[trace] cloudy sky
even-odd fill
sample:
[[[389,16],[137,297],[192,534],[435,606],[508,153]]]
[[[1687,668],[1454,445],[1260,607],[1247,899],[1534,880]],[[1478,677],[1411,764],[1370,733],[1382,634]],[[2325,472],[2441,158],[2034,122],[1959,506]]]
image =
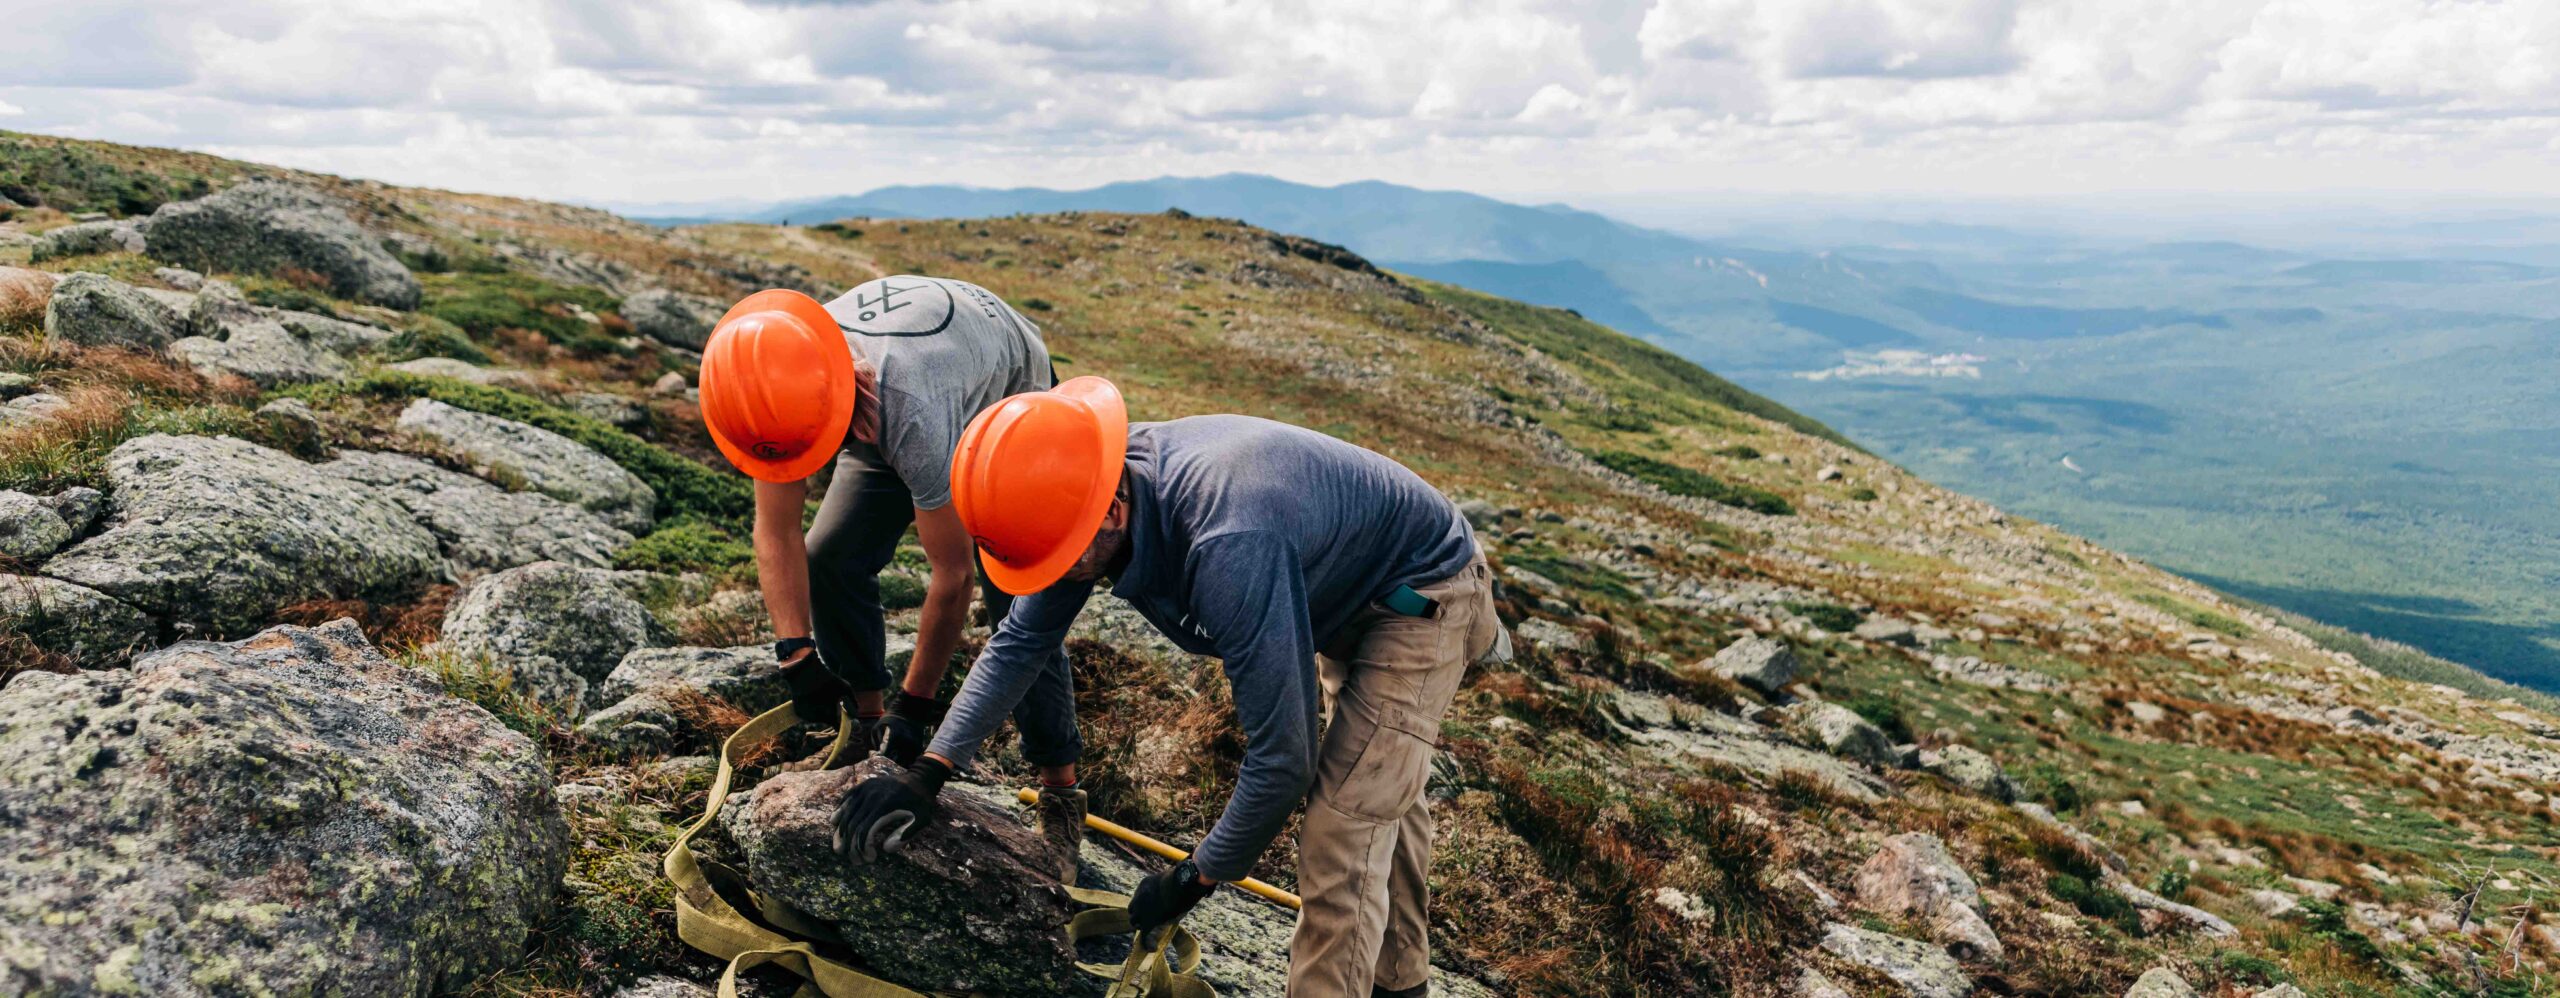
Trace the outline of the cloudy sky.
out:
[[[2560,196],[2560,2],[2542,0],[1560,0],[1556,2],[1220,2],[589,0],[4,0],[0,19],[0,127],[165,145],[391,181],[594,202],[764,200],[917,182],[1073,186],[1147,176],[1247,170],[1324,183],[1373,178],[1529,198],[1722,191],[1998,195],[2149,191],[2418,191]]]

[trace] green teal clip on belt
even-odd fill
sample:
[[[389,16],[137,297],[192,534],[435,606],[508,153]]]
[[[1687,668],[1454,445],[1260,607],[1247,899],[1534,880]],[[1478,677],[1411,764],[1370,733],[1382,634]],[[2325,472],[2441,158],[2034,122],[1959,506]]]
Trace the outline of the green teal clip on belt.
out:
[[[1382,600],[1382,605],[1393,612],[1406,617],[1427,618],[1435,616],[1439,605],[1435,599],[1424,596],[1408,585],[1399,585]]]

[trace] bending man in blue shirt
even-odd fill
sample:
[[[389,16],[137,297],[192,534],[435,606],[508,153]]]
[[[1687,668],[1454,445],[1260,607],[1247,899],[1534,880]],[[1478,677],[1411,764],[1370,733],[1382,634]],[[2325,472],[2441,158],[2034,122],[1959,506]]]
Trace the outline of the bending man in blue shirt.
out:
[[[1022,595],[979,658],[926,754],[912,769],[869,779],[851,792],[839,813],[839,848],[875,861],[1019,702],[1029,712],[1073,715],[1071,686],[1043,673],[1065,665],[1059,652],[1075,617],[1100,579],[1182,649],[1223,659],[1246,748],[1233,797],[1192,858],[1141,883],[1130,910],[1142,932],[1177,920],[1219,883],[1243,878],[1303,799],[1298,878],[1305,902],[1291,948],[1290,993],[1302,996],[1423,995],[1429,970],[1426,874],[1434,829],[1422,796],[1441,720],[1471,662],[1497,640],[1488,573],[1463,517],[1445,497],[1392,459],[1308,430],[1242,415],[1205,416],[1129,426],[1118,391],[1100,378],[1078,378],[1051,390],[1011,396],[972,420],[953,458],[954,502],[996,586]],[[1330,724],[1319,729],[1320,693],[1333,704]]]

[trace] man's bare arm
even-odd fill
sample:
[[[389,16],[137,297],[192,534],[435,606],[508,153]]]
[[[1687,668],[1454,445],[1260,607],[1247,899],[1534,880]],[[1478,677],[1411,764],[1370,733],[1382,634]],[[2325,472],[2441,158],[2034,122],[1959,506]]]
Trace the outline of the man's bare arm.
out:
[[[921,611],[915,650],[905,674],[903,690],[912,696],[935,697],[965,623],[974,584],[974,544],[953,508],[947,505],[933,510],[917,510],[915,520],[918,536],[930,566],[930,578]]]
[[[811,606],[806,545],[801,521],[808,492],[806,482],[780,483],[757,481],[754,486],[755,506],[753,538],[760,587],[776,635],[782,638],[805,637],[812,633]]]

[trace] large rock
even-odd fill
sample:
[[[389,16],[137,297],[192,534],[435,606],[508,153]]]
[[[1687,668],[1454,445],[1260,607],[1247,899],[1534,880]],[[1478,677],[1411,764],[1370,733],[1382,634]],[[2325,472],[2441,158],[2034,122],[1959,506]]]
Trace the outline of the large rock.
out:
[[[508,492],[482,480],[399,454],[348,450],[317,469],[371,486],[403,507],[442,542],[450,577],[457,579],[546,560],[600,568],[610,566],[613,554],[633,541],[633,536],[586,510],[536,492]]]
[[[855,783],[894,767],[886,758],[874,757],[850,768],[774,775],[723,810],[723,824],[746,858],[747,871],[760,892],[841,931],[846,945],[884,976],[915,989],[1014,995],[1088,994],[1099,990],[1094,979],[1077,968],[1063,928],[1075,907],[1055,878],[1055,859],[1039,835],[1008,810],[972,793],[946,791],[935,818],[909,833],[902,849],[876,863],[847,862],[832,850],[834,810]]]
[[[154,258],[202,272],[275,273],[290,266],[320,276],[337,296],[402,309],[417,307],[422,289],[409,270],[362,231],[339,205],[312,190],[277,181],[253,181],[206,198],[163,205],[141,224],[148,252]]]
[[[1850,709],[1835,703],[1811,702],[1791,709],[1788,718],[1789,727],[1810,743],[1835,755],[1879,766],[1889,764],[1895,757],[1894,747],[1881,730]]]
[[[354,371],[349,355],[378,346],[393,335],[385,330],[309,313],[257,307],[240,300],[228,285],[216,283],[197,296],[187,321],[196,334],[170,344],[169,352],[206,376],[238,375],[267,388],[302,383],[340,379]]]
[[[1792,648],[1784,641],[1759,637],[1746,637],[1719,651],[1707,664],[1719,675],[1751,687],[1763,693],[1775,693],[1794,681],[1798,665]]]
[[[1956,960],[1936,945],[1837,922],[1828,924],[1820,944],[1823,949],[1847,961],[1876,970],[1897,983],[1909,998],[1961,998],[1971,992],[1972,984]]]
[[[56,284],[46,306],[44,326],[48,338],[83,346],[157,350],[173,342],[186,328],[181,316],[158,300],[136,288],[98,274],[82,272],[68,275]]]
[[[520,476],[535,490],[579,505],[598,514],[617,527],[637,531],[652,524],[656,494],[645,482],[603,455],[561,435],[526,424],[421,398],[406,408],[396,422],[400,430],[435,439],[474,462]]]
[[[0,990],[21,994],[243,995],[248,994],[422,995],[453,992],[518,959],[530,929],[545,917],[566,864],[567,836],[539,747],[478,708],[444,695],[432,679],[386,660],[345,620],[318,628],[278,627],[236,644],[185,643],[141,657],[130,671],[21,675],[0,696],[0,872]]]
[[[727,306],[716,299],[663,289],[649,289],[631,295],[622,302],[621,313],[637,332],[665,343],[697,351],[705,345],[715,325],[724,314]]]
[[[42,263],[51,260],[84,255],[120,252],[139,253],[145,251],[145,238],[137,223],[129,220],[104,220],[78,223],[49,231],[40,235],[30,250],[32,262]]]
[[[610,705],[584,719],[578,732],[591,741],[635,751],[658,751],[676,748],[691,725],[685,700],[694,697],[713,697],[752,715],[763,712],[791,698],[768,644],[729,648],[682,647],[635,649],[609,674],[591,699]]]
[[[43,566],[44,573],[99,590],[155,615],[236,632],[255,626],[281,607],[317,597],[397,601],[438,577],[442,563],[436,539],[395,502],[366,486],[320,472],[284,453],[233,438],[155,435],[130,440],[108,455],[107,470],[114,487],[114,512],[106,531],[72,546]]]
[[[2004,804],[2014,802],[2019,795],[2019,788],[1997,762],[1982,752],[1960,744],[1950,744],[1940,749],[1922,752],[1919,768],[1948,780],[1956,785]]]
[[[2198,993],[2177,973],[2166,968],[2155,967],[2144,972],[2125,994],[2125,998],[2196,998]]]
[[[594,703],[587,690],[605,678],[633,649],[667,644],[668,636],[648,610],[628,593],[620,573],[551,562],[540,562],[483,576],[454,602],[442,625],[441,638],[446,651],[484,657],[509,668],[539,696],[573,711]]]
[[[597,693],[604,702],[615,702],[656,687],[680,687],[718,698],[754,715],[788,700],[790,693],[769,645],[752,645],[728,648],[688,647],[654,647],[637,649],[627,654],[605,679]]]
[[[1917,919],[1960,960],[2000,960],[2005,949],[1978,910],[1982,900],[1977,884],[1949,853],[1940,838],[1926,833],[1908,833],[1887,838],[1882,847],[1860,868],[1854,884],[1860,905],[1885,915]]]
[[[110,668],[124,665],[135,651],[151,646],[156,628],[140,611],[94,590],[43,576],[0,575],[0,630],[23,635],[41,649],[61,654],[84,668]]]
[[[0,489],[0,558],[31,562],[48,556],[72,540],[75,531],[47,501],[28,494]]]

